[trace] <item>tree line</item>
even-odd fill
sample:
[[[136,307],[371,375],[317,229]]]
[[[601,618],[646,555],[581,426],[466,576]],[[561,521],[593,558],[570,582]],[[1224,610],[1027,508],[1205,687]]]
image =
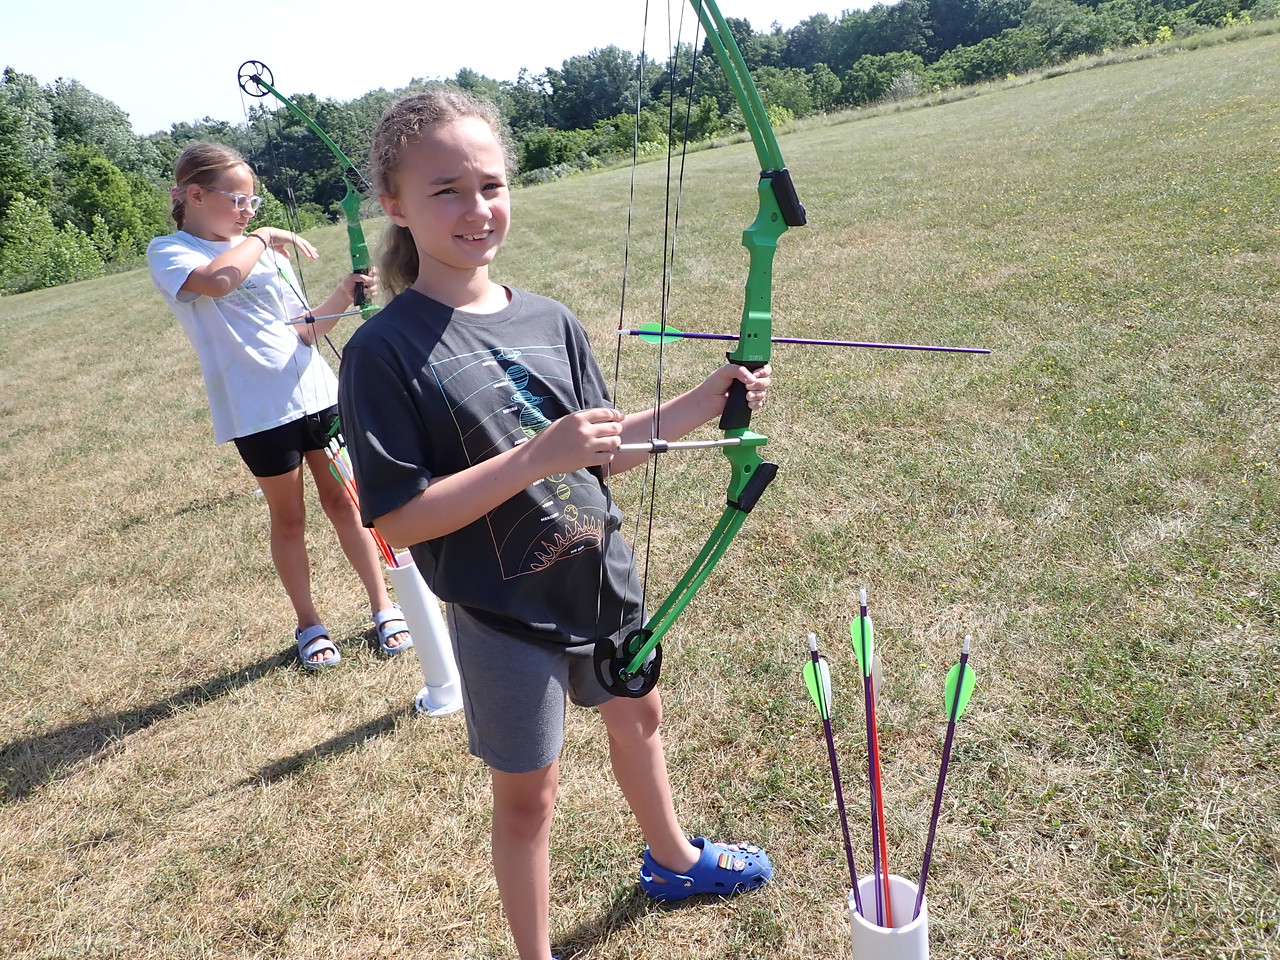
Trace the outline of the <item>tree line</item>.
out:
[[[254,107],[242,123],[206,118],[145,136],[134,135],[126,112],[73,79],[42,85],[36,78],[7,68],[0,84],[0,294],[23,292],[136,266],[150,238],[171,231],[169,188],[173,162],[186,143],[206,139],[227,143],[243,153],[261,176],[259,222],[308,228],[338,219],[343,186],[337,163],[298,117],[265,105]],[[798,118],[1002,78],[1120,47],[1167,41],[1211,28],[1280,16],[1280,0],[901,0],[833,18],[819,13],[788,29],[755,30],[747,20],[727,18],[774,125]],[[497,81],[465,68],[446,81],[496,101],[510,127],[519,159],[518,183],[531,184],[632,157],[665,153],[673,143],[714,139],[743,129],[743,117],[707,42],[682,44],[662,60],[610,46],[597,49],[536,73],[523,69],[515,81]],[[430,84],[419,78],[394,91],[378,89],[346,103],[299,94],[292,98],[355,159],[366,155],[372,129],[390,102]]]

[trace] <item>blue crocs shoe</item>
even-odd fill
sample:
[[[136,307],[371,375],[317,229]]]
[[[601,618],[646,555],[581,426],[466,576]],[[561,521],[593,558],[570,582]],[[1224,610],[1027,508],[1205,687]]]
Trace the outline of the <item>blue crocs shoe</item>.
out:
[[[750,843],[717,844],[700,837],[690,840],[691,844],[702,851],[699,860],[684,874],[676,874],[655,862],[646,847],[640,877],[641,888],[650,898],[660,901],[676,901],[700,894],[731,895],[757,888],[770,880],[773,872],[769,858],[761,848]]]

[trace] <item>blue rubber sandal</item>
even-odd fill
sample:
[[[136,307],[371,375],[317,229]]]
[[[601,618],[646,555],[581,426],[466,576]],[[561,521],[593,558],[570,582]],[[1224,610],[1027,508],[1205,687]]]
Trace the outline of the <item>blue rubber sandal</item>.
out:
[[[759,887],[771,879],[773,871],[768,857],[760,847],[752,844],[717,844],[702,838],[694,838],[689,842],[702,851],[699,860],[684,874],[678,874],[663,867],[654,860],[646,847],[640,877],[641,887],[650,898],[661,901],[675,901],[701,894],[732,895]]]
[[[375,613],[372,618],[376,628],[379,648],[383,655],[389,658],[413,648],[414,644],[411,636],[399,645],[393,647],[388,645],[388,641],[397,634],[408,633],[408,625],[399,606],[394,604],[389,608]]]
[[[333,642],[323,624],[316,624],[301,630],[295,629],[295,637],[298,649],[298,656],[302,666],[311,672],[329,668],[341,662],[341,653]],[[333,656],[326,660],[314,660],[310,658],[327,651],[332,652]]]

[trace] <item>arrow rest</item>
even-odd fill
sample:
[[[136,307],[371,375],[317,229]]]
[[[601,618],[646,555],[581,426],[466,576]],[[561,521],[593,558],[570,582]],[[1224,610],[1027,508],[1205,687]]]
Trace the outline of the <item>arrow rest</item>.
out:
[[[661,644],[656,645],[637,673],[631,673],[626,669],[636,654],[641,648],[650,635],[649,631],[637,630],[629,634],[620,651],[611,639],[601,639],[596,641],[594,653],[594,663],[597,676],[601,684],[610,695],[632,698],[642,698],[655,688],[659,678],[663,658]]]

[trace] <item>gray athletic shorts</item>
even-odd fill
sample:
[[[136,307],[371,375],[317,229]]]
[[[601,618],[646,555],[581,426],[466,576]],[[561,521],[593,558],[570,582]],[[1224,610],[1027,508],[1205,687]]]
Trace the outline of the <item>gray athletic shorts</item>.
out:
[[[464,610],[446,603],[446,619],[460,675],[470,752],[499,772],[515,774],[544,769],[559,757],[564,741],[566,697],[579,707],[596,707],[612,698],[596,677],[591,648],[574,653],[516,639],[480,624]]]

